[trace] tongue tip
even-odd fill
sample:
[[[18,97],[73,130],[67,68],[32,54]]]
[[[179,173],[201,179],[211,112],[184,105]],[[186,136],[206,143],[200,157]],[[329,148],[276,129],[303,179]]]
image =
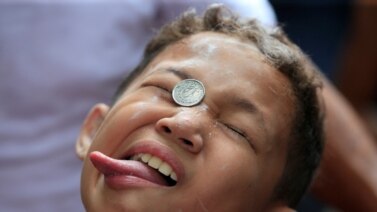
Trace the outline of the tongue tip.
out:
[[[102,153],[98,151],[94,151],[89,154],[89,158],[92,162],[105,157],[107,156]]]
[[[112,171],[110,170],[109,169],[109,162],[110,164],[112,160],[113,159],[100,152],[96,151],[89,153],[89,158],[92,163],[98,170],[104,174],[107,174]]]

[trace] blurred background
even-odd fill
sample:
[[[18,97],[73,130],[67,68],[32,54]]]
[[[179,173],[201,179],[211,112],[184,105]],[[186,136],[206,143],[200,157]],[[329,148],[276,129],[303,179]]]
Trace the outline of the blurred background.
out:
[[[367,153],[362,163],[356,162],[356,157],[364,157],[357,154],[349,154],[348,163],[354,163],[353,172],[358,172],[358,167],[377,162],[375,158],[376,150],[377,122],[377,109],[376,105],[377,87],[377,1],[372,0],[271,0],[279,22],[291,39],[303,49],[316,64],[324,74],[339,90],[356,110],[361,119],[362,123],[370,137],[366,139],[362,136],[352,138],[340,145],[349,145],[350,149],[354,148],[356,153],[361,146],[373,148],[371,152]],[[373,202],[376,195],[376,185],[377,179],[375,164],[366,168],[364,174],[358,174],[370,179],[366,190],[373,190],[371,199],[361,190],[359,185],[353,177],[344,175],[343,180],[345,189],[341,191],[353,193],[344,199],[340,190],[336,192],[331,186],[334,182],[327,184],[321,192],[316,187],[313,193],[306,196],[299,207],[299,211],[324,211],[337,209],[343,211],[375,211],[375,208],[361,209],[360,205],[375,203],[362,203],[352,198],[370,199],[366,202]],[[342,172],[340,163],[337,172]],[[323,181],[331,182],[327,178]],[[336,132],[341,134],[346,132]]]
[[[377,0],[271,0],[279,22],[292,40],[300,46],[313,60],[323,72],[340,90],[361,114],[374,134],[377,135],[376,108],[375,102],[376,98],[377,72]]]
[[[376,103],[377,89],[377,1],[372,0],[273,0],[271,2],[275,10],[278,21],[292,40],[308,54],[324,74],[339,90],[356,110],[362,119],[363,125],[371,136],[367,140],[363,137],[349,138],[349,142],[339,145],[347,145],[355,150],[364,146],[373,148],[372,154],[376,154],[377,116]],[[373,211],[377,209],[361,209],[360,205],[367,205],[372,203],[361,203],[351,198],[342,198],[341,191],[346,191],[364,199],[368,199],[366,190],[372,190],[375,198],[377,177],[375,173],[376,164],[367,168],[365,172],[355,175],[365,175],[360,178],[369,178],[371,183],[360,191],[359,183],[352,177],[343,175],[343,187],[350,187],[344,190],[334,191],[335,187],[331,187],[334,182],[322,187],[322,191],[318,191],[315,184],[314,192],[306,196],[297,210],[302,211],[326,211],[330,210],[353,211]],[[353,163],[357,166],[363,166],[363,164],[376,163],[375,159],[367,159],[357,164],[353,158],[361,156],[357,154],[348,154],[348,163]],[[339,162],[334,166],[338,167],[337,173],[347,168],[342,166]],[[328,179],[327,183],[339,179]],[[357,167],[350,172],[356,172]],[[336,132],[340,135],[345,132]],[[336,154],[331,152],[330,157]],[[371,167],[375,170],[368,171]],[[370,158],[376,156],[364,156]]]
[[[124,76],[135,67],[142,55],[143,46],[162,24],[170,20],[188,8],[193,7],[201,12],[209,3],[222,2],[243,16],[257,18],[267,26],[281,25],[287,33],[313,60],[323,72],[339,89],[356,109],[371,134],[377,135],[376,85],[377,81],[377,0],[268,0],[210,1],[136,0],[88,1],[0,0],[0,211],[84,211],[81,204],[79,188],[81,161],[75,157],[74,147],[81,123],[91,106],[98,102],[109,103],[116,88]],[[299,207],[298,211],[364,211],[354,209],[364,202],[356,199],[350,207],[351,198],[342,198],[326,197],[326,188],[318,192],[313,192],[305,197]],[[377,198],[377,184],[366,185],[376,195],[364,201],[372,202]],[[351,190],[352,195],[362,196],[363,192]],[[367,159],[366,163],[377,164],[376,160]],[[377,180],[377,176],[371,172],[370,178]],[[334,189],[329,185],[328,190]],[[358,145],[356,140],[353,144]]]

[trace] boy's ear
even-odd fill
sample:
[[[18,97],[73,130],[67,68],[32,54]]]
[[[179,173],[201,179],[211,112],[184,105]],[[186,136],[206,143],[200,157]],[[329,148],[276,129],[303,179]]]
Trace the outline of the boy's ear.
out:
[[[81,160],[85,158],[97,131],[102,123],[106,114],[109,110],[109,106],[106,105],[101,103],[102,104],[97,104],[94,106],[92,108],[85,119],[76,142],[76,153]]]

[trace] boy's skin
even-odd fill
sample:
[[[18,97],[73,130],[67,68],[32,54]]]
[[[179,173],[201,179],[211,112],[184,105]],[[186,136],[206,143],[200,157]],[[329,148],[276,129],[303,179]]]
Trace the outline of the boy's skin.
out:
[[[291,95],[290,83],[286,77],[266,62],[259,50],[252,45],[226,35],[212,32],[202,32],[189,37],[167,47],[149,64],[141,75],[134,80],[112,108],[103,104],[95,105],[84,122],[76,147],[77,154],[84,162],[81,191],[84,204],[87,211],[294,211],[281,202],[271,202],[271,197],[284,169],[286,159],[288,134],[292,124],[295,100]],[[162,158],[173,166],[178,176],[177,185],[169,187],[150,182],[159,182],[156,176],[144,177],[151,170],[140,162],[127,160],[122,160],[122,175],[113,177],[111,170],[111,158],[122,159],[137,153],[149,153]],[[204,83],[206,95],[201,104],[191,107],[185,107],[175,104],[171,96],[172,88],[184,78],[183,73]]]

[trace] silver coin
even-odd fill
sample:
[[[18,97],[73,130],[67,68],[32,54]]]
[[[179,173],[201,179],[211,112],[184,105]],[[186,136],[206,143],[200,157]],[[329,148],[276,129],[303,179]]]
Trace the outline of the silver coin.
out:
[[[185,106],[187,107],[196,105],[200,103],[203,99],[205,95],[205,89],[203,83],[198,80],[192,79],[185,79],[176,84],[177,85],[173,88],[172,95],[172,96],[174,100],[178,105]]]

